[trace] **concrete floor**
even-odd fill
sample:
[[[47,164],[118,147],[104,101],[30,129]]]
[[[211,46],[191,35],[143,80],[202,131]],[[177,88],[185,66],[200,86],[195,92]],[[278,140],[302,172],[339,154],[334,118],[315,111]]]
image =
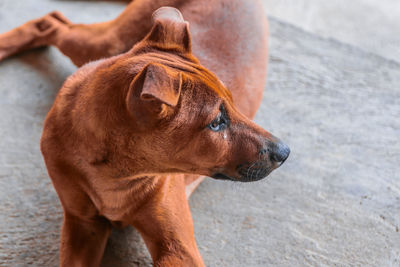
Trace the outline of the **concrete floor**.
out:
[[[267,179],[251,184],[230,183],[209,179],[202,183],[190,200],[198,245],[207,266],[400,266],[400,141],[400,65],[395,57],[387,58],[384,45],[379,53],[357,44],[350,46],[336,40],[321,38],[314,28],[306,32],[279,19],[271,18],[270,70],[263,102],[255,121],[290,144],[292,153],[287,162]],[[76,68],[54,48],[25,53],[0,64],[0,266],[56,266],[58,262],[58,241],[62,215],[59,201],[47,175],[39,149],[39,142],[43,120],[61,84]],[[122,2],[88,1],[42,1],[40,6],[36,0],[17,1],[3,0],[0,4],[0,33],[54,9],[62,10],[72,21],[93,22],[112,18],[125,7]],[[114,232],[108,244],[102,266],[150,266],[151,261],[142,241],[132,228]],[[293,12],[293,6],[288,5],[288,13]],[[357,28],[358,20],[352,20],[353,26]],[[328,21],[332,15],[322,13]],[[323,31],[330,32],[328,25]]]
[[[400,61],[400,1],[396,0],[331,0],[327,1],[315,0],[263,0],[267,14],[295,25],[307,31],[326,38],[332,38],[351,45],[356,46],[366,51],[374,53],[393,60]]]

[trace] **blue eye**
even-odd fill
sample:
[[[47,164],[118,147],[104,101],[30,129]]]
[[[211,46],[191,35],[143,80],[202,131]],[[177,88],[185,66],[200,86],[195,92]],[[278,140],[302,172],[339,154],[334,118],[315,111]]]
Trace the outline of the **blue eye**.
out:
[[[218,115],[207,127],[213,131],[216,132],[224,130],[230,125],[230,121],[226,111],[223,104],[221,104],[219,110],[220,108],[220,112]]]
[[[208,126],[212,131],[217,132],[225,129],[227,125],[226,122],[227,121],[223,118],[219,117],[212,121]]]

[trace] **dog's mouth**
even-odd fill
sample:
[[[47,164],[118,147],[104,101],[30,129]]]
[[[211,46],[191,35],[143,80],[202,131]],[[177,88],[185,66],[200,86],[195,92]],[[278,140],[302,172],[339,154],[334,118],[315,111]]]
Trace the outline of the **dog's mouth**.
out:
[[[238,180],[234,178],[229,176],[222,173],[216,173],[212,175],[211,176],[211,177],[219,180],[230,180],[234,181]]]
[[[268,176],[271,171],[272,170],[265,170],[263,171],[257,173],[257,174],[253,172],[245,175],[240,175],[239,177],[235,178],[231,176],[227,175],[223,173],[216,173],[210,176],[212,177],[212,178],[220,180],[227,180],[241,182],[254,182],[262,179]]]
[[[237,176],[235,175],[233,176],[229,175],[225,172],[218,172],[214,173],[211,177],[219,180],[228,180],[242,182],[251,182],[258,181],[268,176],[272,171],[281,166],[285,162],[283,161],[278,164],[265,164],[267,162],[259,161],[251,164],[249,163],[238,165],[236,169]]]
[[[252,182],[260,180],[266,177],[271,173],[272,169],[273,168],[268,168],[260,169],[262,168],[258,169],[254,169],[246,170],[243,169],[238,172],[238,177],[233,177],[224,173],[219,172],[212,175],[211,176],[212,178],[220,180],[226,180],[242,182]]]

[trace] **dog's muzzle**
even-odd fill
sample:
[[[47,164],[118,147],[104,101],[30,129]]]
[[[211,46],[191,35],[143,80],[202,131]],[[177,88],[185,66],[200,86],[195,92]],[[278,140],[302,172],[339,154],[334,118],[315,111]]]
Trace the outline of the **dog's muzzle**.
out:
[[[260,150],[259,154],[259,158],[254,162],[241,164],[236,167],[236,171],[238,175],[238,179],[222,173],[217,173],[211,176],[217,179],[230,180],[244,182],[248,182],[257,181],[264,178],[269,175],[272,171],[280,166],[285,162],[288,157],[290,153],[290,148],[285,144],[280,141],[276,143],[270,143]]]
[[[262,161],[258,161],[251,164],[244,164],[240,165],[237,167],[237,171],[240,176],[240,181],[246,182],[255,181],[265,178],[273,169],[271,165],[266,162]]]

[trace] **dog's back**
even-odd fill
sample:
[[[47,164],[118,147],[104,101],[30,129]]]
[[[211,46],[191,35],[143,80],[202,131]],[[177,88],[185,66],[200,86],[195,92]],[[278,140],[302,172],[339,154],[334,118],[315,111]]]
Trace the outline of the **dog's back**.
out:
[[[205,67],[216,74],[231,91],[236,105],[244,114],[253,118],[260,104],[266,80],[268,49],[268,24],[261,0],[209,0],[205,2],[196,0],[178,0],[169,1],[137,0],[134,8],[140,7],[140,13],[134,23],[143,25],[142,29],[135,29],[136,36],[130,41],[137,42],[143,38],[151,26],[151,13],[161,6],[169,5],[180,10],[184,18],[189,22],[192,41],[193,53]],[[123,20],[124,14],[117,18]]]
[[[183,7],[183,16],[189,21],[192,38],[193,52],[203,65],[216,74],[232,92],[235,104],[244,114],[250,117],[254,116],[259,106],[265,85],[266,78],[268,51],[268,26],[266,16],[263,10],[262,4],[258,1],[224,0],[212,0],[207,6],[198,1],[186,9]]]

